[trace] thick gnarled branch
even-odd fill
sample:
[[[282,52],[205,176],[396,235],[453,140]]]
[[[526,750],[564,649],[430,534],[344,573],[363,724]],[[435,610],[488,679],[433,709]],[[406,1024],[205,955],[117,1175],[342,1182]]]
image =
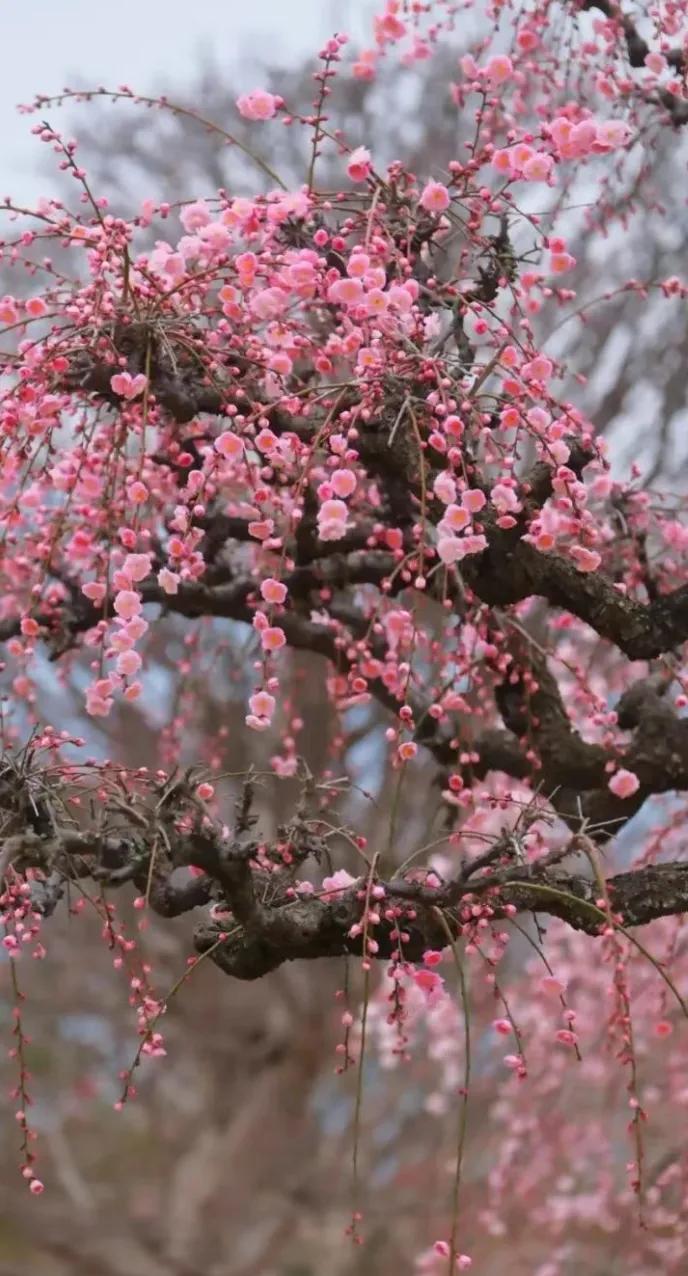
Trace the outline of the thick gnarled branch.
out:
[[[258,979],[288,961],[361,954],[364,945],[361,922],[367,893],[363,881],[324,896],[299,894],[290,875],[259,862],[258,844],[251,840],[228,840],[208,827],[178,835],[171,847],[171,858],[156,856],[156,831],[138,826],[133,833],[99,839],[97,834],[71,832],[41,837],[31,830],[13,836],[8,873],[37,867],[52,885],[49,900],[39,881],[35,907],[52,912],[67,881],[87,877],[117,887],[130,880],[147,892],[151,908],[166,919],[214,902],[222,915],[207,914],[195,927],[194,942],[198,953],[208,953],[222,971],[242,980]],[[581,849],[580,838],[540,861],[525,865],[515,858],[512,838],[506,835],[464,868],[456,879],[434,888],[408,877],[376,882],[386,902],[374,931],[375,958],[420,962],[426,949],[445,947],[447,925],[453,935],[469,934],[481,915],[493,920],[525,913],[557,917],[575,929],[596,937],[610,924],[606,909],[599,907],[600,884],[591,868],[563,868],[562,859],[575,860]],[[646,865],[608,877],[605,886],[614,924],[631,927],[688,911],[688,863]],[[295,846],[297,862],[319,851],[317,839],[309,834],[303,847]],[[202,867],[205,877],[172,881],[180,866]]]

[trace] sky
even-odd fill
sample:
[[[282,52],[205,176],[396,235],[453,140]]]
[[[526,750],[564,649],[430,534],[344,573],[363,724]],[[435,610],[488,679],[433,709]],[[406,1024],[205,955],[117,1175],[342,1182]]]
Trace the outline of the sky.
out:
[[[273,61],[289,62],[309,51],[316,52],[325,37],[337,30],[360,36],[365,29],[363,19],[370,6],[366,0],[195,0],[118,0],[115,6],[100,0],[1,0],[3,40],[3,74],[0,78],[0,135],[3,139],[0,194],[32,199],[45,191],[45,176],[36,171],[42,147],[29,133],[36,118],[18,115],[17,104],[30,101],[36,93],[49,94],[74,83],[113,86],[125,83],[137,91],[149,91],[162,83],[181,83],[192,77],[194,66],[204,52],[211,52],[220,66],[227,66],[228,95],[232,101],[238,92],[257,86],[245,83],[241,65],[242,55],[263,53]],[[49,121],[59,128],[60,111],[54,107]],[[73,108],[68,108],[71,130],[77,133]]]

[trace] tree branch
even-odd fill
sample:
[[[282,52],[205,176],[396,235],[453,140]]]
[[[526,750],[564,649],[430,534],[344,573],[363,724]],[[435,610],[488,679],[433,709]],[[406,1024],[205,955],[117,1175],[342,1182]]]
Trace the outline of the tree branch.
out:
[[[140,888],[153,877],[148,902],[165,919],[214,901],[230,914],[225,921],[206,916],[195,928],[194,944],[199,954],[213,949],[211,956],[222,971],[242,980],[257,979],[287,961],[362,954],[361,922],[366,894],[359,883],[326,897],[300,896],[293,888],[293,875],[279,866],[266,873],[268,849],[253,841],[227,839],[211,827],[177,835],[171,846],[171,858],[160,856],[158,835],[153,824],[145,831],[138,820],[134,829],[100,841],[95,834],[66,832],[42,839],[31,830],[13,839],[10,873],[40,868],[47,878],[57,873],[63,882],[88,876],[114,887],[133,879]],[[405,878],[379,882],[387,902],[381,920],[368,933],[377,942],[376,958],[419,962],[427,948],[444,948],[446,933],[438,909],[454,935],[469,934],[481,915],[496,919],[523,912],[557,917],[576,929],[597,937],[609,922],[598,901],[600,886],[593,873],[562,869],[560,861],[580,854],[580,838],[575,837],[555,855],[530,864],[515,863],[512,838],[505,834],[450,882],[436,888]],[[606,887],[616,921],[624,926],[643,926],[656,918],[688,912],[688,864],[677,862],[645,866],[608,877]],[[290,830],[298,863],[324,849],[312,832],[300,834],[297,822]],[[183,864],[204,869],[205,877],[174,884],[171,876]],[[392,920],[385,915],[390,905],[397,907]],[[35,907],[41,908],[41,890],[36,892]]]

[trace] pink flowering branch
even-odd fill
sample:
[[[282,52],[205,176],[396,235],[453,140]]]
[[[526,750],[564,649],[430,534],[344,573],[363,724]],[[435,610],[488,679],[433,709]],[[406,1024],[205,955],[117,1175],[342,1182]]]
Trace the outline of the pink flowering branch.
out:
[[[600,12],[617,25],[624,39],[629,64],[634,70],[643,69],[659,70],[665,66],[674,69],[680,76],[685,76],[688,65],[685,49],[678,46],[665,49],[660,53],[653,51],[639,31],[631,16],[625,12],[622,5],[613,0],[581,0],[577,7],[583,10],[593,9]],[[688,105],[684,99],[663,88],[657,94],[657,100],[666,110],[674,127],[680,127],[688,123]]]
[[[103,814],[112,831],[46,828],[44,816],[50,790],[44,790],[43,805],[33,804],[34,823],[6,839],[5,873],[33,873],[33,907],[40,913],[52,913],[69,882],[90,879],[113,888],[133,881],[156,913],[167,919],[213,903],[215,916],[199,921],[193,938],[197,952],[206,953],[226,973],[243,980],[261,977],[284,962],[361,953],[361,883],[323,892],[299,892],[294,870],[313,858],[320,861],[327,853],[327,842],[312,820],[302,824],[299,813],[282,832],[281,847],[289,846],[289,866],[282,863],[281,850],[256,839],[250,814],[250,779],[231,834],[224,833],[208,819],[190,776],[159,787],[154,806],[111,799]],[[578,835],[539,862],[524,864],[519,836],[505,833],[475,859],[466,861],[455,881],[428,883],[407,877],[376,881],[376,898],[385,901],[373,956],[383,960],[396,957],[415,964],[427,950],[443,946],[446,923],[454,934],[467,933],[479,918],[509,918],[523,912],[554,916],[593,936],[604,933],[609,921],[599,901],[599,882],[589,870],[562,867],[585,853],[586,839]],[[644,925],[659,917],[680,914],[688,909],[688,864],[673,863],[646,866],[609,877],[606,887],[616,921],[625,927]],[[185,866],[203,873],[183,881],[171,879]]]

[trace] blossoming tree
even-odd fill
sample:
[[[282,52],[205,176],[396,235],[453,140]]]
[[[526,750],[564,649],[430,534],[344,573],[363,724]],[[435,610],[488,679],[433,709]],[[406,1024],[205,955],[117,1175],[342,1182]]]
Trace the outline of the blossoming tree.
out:
[[[75,200],[46,198],[33,210],[5,200],[4,262],[23,278],[0,302],[4,344],[1,408],[4,679],[1,868],[5,966],[16,999],[14,1028],[22,1175],[40,1196],[21,986],[26,955],[50,960],[50,917],[60,909],[95,909],[135,1010],[140,1049],[122,1078],[119,1108],[133,1095],[134,1064],[165,1054],[165,995],[156,989],[145,946],[146,913],[196,920],[187,981],[204,960],[234,980],[258,981],[288,963],[335,958],[352,973],[339,992],[338,1074],[352,1073],[355,1091],[351,1237],[365,1241],[368,1186],[359,1166],[369,1056],[402,1070],[424,1043],[440,1066],[428,1093],[428,1119],[456,1117],[453,1164],[416,1268],[429,1273],[468,1269],[480,1256],[481,1234],[499,1237],[522,1208],[544,1237],[538,1276],[561,1276],[587,1252],[575,1229],[591,1217],[610,1232],[632,1221],[635,1238],[624,1271],[684,1271],[685,1156],[673,1151],[664,1100],[681,1106],[688,879],[681,842],[688,780],[686,524],[682,498],[645,487],[638,466],[625,478],[580,404],[580,382],[551,347],[558,323],[588,317],[575,296],[577,209],[589,234],[620,237],[627,214],[613,194],[631,175],[638,207],[653,199],[646,156],[658,134],[688,124],[685,13],[669,2],[638,14],[610,3],[454,6],[389,2],[376,18],[369,49],[335,35],[320,52],[314,103],[289,102],[262,88],[239,97],[234,110],[255,126],[255,195],[219,191],[172,206],[155,193],[130,218],[115,216],[80,164],[77,147],[48,122],[56,99],[37,98],[35,131],[74,183]],[[337,130],[337,83],[374,78],[383,59],[405,71],[450,46],[465,13],[492,23],[456,65],[456,81],[435,86],[471,124],[446,172],[412,173],[401,158],[381,170],[366,141]],[[177,671],[180,690],[197,661],[241,682],[247,755],[255,733],[269,741],[269,769],[223,774],[221,733],[187,766],[183,712],[162,736],[156,770],[99,754],[94,730],[124,706],[157,702],[156,644],[170,620],[182,625],[187,654]],[[370,712],[380,712],[381,737],[368,746],[367,767],[383,759],[391,800],[374,838],[346,810],[350,792],[372,801],[352,759],[352,739]],[[302,762],[310,730],[308,697],[298,691],[293,652],[326,672],[331,732],[317,769]],[[492,1084],[490,1165],[480,1206],[464,1207],[473,1097]],[[263,129],[301,130],[305,180],[291,189],[259,155]],[[621,290],[641,318],[649,296],[661,298],[668,326],[688,295],[682,277],[634,278],[632,262]],[[56,675],[81,693],[83,722],[69,731],[46,710]],[[621,1143],[610,1115],[611,1156],[600,1165],[605,1094],[615,1089],[627,1141],[625,1174],[613,1162]],[[422,769],[433,773],[409,846],[403,819],[405,795]],[[275,831],[258,809],[270,784],[291,786],[292,808]],[[192,117],[236,147],[232,128],[160,99],[156,106]],[[335,190],[318,180],[323,155],[340,168]],[[73,96],[143,100],[126,87]],[[573,1111],[556,1103],[567,1087],[584,1098]],[[129,893],[141,933],[119,911]]]

